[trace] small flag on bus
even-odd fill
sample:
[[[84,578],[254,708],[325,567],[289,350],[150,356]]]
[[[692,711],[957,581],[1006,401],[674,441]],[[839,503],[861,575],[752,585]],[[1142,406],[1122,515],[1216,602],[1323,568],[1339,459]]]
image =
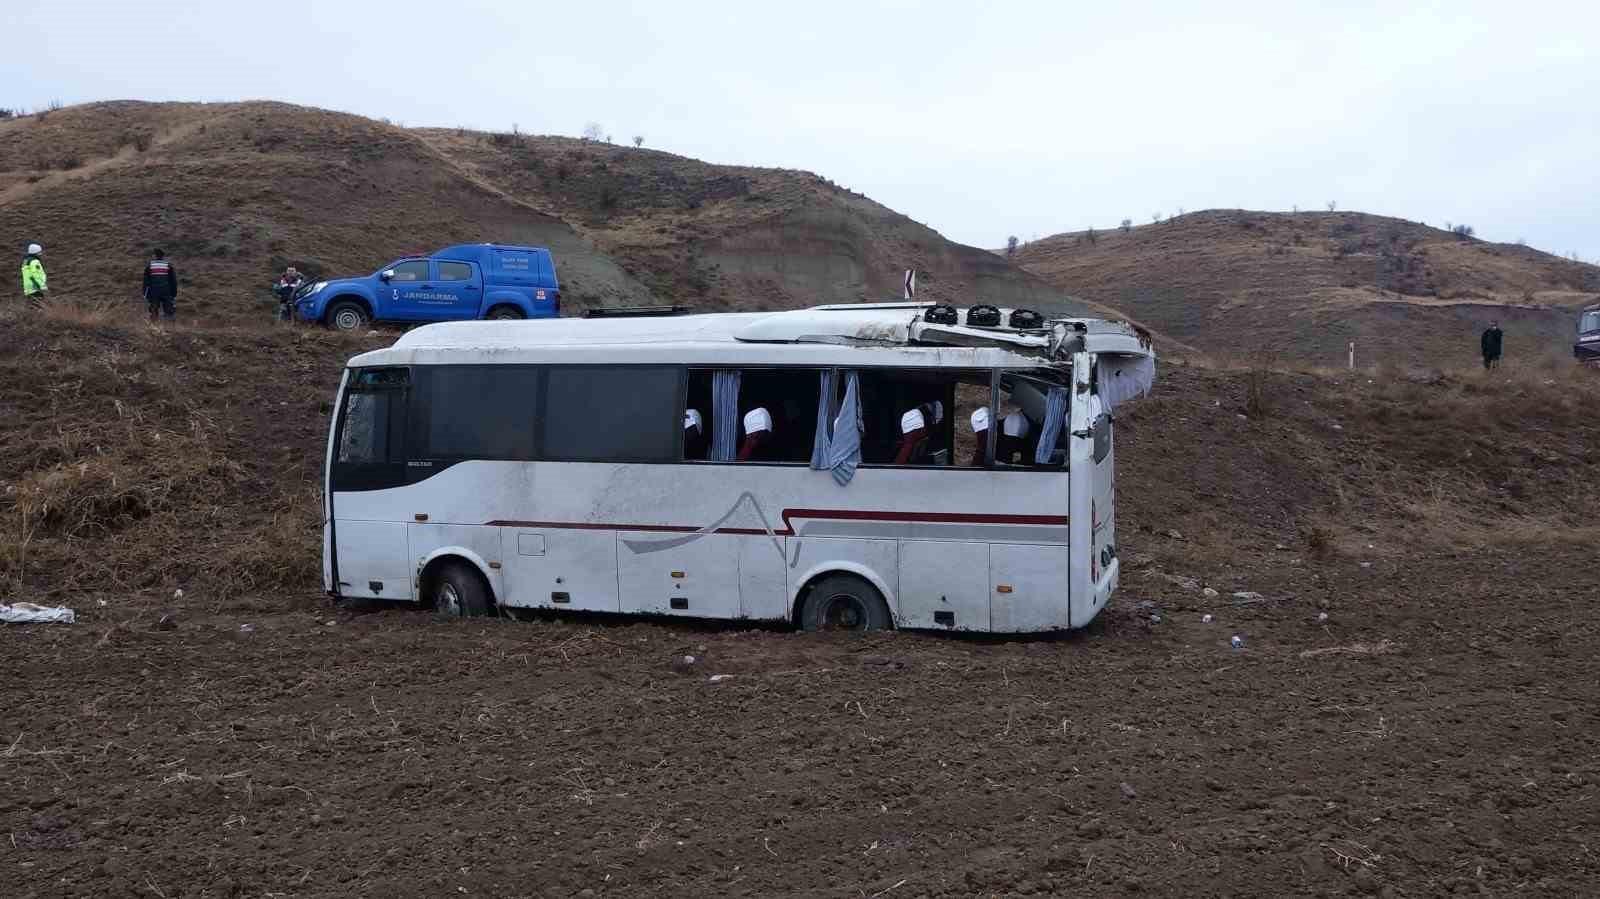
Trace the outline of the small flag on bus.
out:
[[[914,298],[915,290],[915,270],[909,269],[905,271],[904,288],[904,300],[910,300]]]

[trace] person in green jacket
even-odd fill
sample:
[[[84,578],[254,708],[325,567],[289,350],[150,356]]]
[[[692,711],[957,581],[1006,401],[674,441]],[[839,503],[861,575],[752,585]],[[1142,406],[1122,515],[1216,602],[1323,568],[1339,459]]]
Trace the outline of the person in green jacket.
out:
[[[36,243],[27,246],[27,253],[21,267],[22,288],[25,298],[34,302],[43,301],[47,296],[47,276],[39,257],[42,253],[42,247]]]

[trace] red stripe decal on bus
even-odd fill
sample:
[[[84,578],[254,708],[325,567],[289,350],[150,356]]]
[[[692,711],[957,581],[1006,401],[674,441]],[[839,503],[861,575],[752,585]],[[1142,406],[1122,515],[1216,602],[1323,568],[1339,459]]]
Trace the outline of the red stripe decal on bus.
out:
[[[897,512],[854,510],[786,509],[780,514],[785,526],[772,532],[778,536],[796,536],[796,531],[792,519],[858,521],[877,521],[891,523],[937,523],[960,524],[1067,526],[1068,516],[987,514],[979,513]],[[485,523],[486,526],[589,530],[608,530],[665,533],[694,533],[702,528],[693,526],[512,520],[494,520]],[[764,528],[720,528],[714,533],[740,535],[766,535]]]

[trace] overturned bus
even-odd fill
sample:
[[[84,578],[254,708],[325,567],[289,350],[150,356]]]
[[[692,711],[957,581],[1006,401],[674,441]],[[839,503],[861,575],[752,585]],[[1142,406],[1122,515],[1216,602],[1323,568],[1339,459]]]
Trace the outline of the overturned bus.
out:
[[[789,312],[436,324],[410,331],[392,346],[353,357],[344,374],[327,447],[324,578],[331,595],[427,603],[450,615],[484,615],[505,607],[789,622],[806,630],[906,628],[1022,632],[1084,627],[1103,609],[1118,583],[1113,411],[1151,388],[1156,360],[1147,335],[1125,324],[1092,319],[1048,319],[1027,310],[897,303],[827,306]]]

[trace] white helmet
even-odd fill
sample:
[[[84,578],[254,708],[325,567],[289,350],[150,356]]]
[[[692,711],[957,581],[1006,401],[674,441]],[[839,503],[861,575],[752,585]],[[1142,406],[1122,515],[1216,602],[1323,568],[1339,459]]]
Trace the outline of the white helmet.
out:
[[[26,253],[29,255],[37,255],[42,254],[42,246],[36,243],[30,243],[27,248]]]

